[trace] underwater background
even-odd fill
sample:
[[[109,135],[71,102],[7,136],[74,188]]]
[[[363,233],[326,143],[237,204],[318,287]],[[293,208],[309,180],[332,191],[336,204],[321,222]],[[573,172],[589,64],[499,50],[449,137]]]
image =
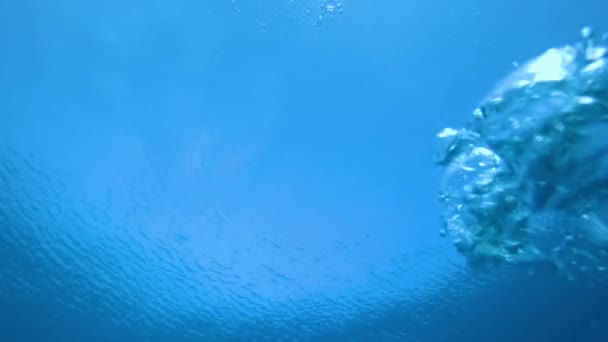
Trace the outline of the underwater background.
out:
[[[448,126],[463,126],[476,106],[514,67],[552,47],[578,41],[584,25],[605,33],[608,4],[598,0],[441,1],[270,0],[80,1],[25,0],[0,2],[0,308],[0,341],[608,341],[608,277],[569,279],[560,274],[520,268],[471,269],[449,241],[440,236],[442,209],[437,199],[442,174],[433,161],[437,148],[436,133]]]

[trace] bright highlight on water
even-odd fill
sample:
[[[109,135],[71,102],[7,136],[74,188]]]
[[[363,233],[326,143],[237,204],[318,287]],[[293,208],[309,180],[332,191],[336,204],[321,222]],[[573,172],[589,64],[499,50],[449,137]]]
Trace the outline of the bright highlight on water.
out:
[[[589,28],[583,28],[581,41],[575,44],[552,49],[522,65],[497,86],[473,113],[473,117],[465,129],[446,128],[437,135],[446,145],[437,161],[444,169],[440,199],[443,205],[444,234],[448,236],[456,247],[473,266],[492,264],[511,264],[554,268],[572,277],[585,273],[599,276],[608,266],[608,119],[608,35],[598,36]]]

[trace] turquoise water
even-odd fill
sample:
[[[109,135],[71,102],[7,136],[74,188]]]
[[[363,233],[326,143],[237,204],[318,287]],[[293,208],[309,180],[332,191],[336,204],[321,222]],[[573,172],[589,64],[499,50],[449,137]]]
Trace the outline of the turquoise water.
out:
[[[550,48],[582,41],[580,29],[588,25],[605,32],[605,6],[597,1],[432,2],[278,1],[108,1],[101,3],[34,1],[0,2],[0,84],[3,90],[0,105],[0,341],[605,341],[608,294],[602,276],[582,277],[580,267],[561,269],[491,258],[490,267],[476,269],[473,254],[440,235],[447,209],[436,197],[448,182],[445,170],[433,164],[435,154],[447,146],[435,136],[446,127],[467,127],[472,112],[496,89],[507,91],[506,83],[495,85],[521,65]],[[587,213],[551,211],[530,217],[541,237],[531,240],[540,247],[562,241],[563,234],[540,234],[551,225],[564,230]],[[551,190],[521,192],[528,198],[553,199]],[[487,250],[496,250],[509,236],[500,236]],[[601,133],[597,145],[583,145],[586,151],[601,151]],[[593,274],[601,275],[600,263],[594,264]],[[579,192],[592,199],[599,192]],[[504,223],[514,213],[504,210]],[[481,223],[480,229],[499,230]],[[515,133],[500,129],[510,139]]]

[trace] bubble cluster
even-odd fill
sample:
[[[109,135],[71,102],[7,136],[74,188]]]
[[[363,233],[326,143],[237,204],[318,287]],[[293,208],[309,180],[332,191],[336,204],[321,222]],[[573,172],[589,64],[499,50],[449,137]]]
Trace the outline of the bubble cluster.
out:
[[[234,14],[244,18],[248,13],[255,17],[260,30],[270,29],[284,24],[285,20],[293,22],[303,22],[316,27],[323,25],[327,21],[335,19],[343,14],[345,6],[343,0],[290,0],[281,2],[266,0],[258,2],[247,2],[240,0],[230,0],[231,9]]]
[[[317,26],[322,24],[324,20],[330,19],[334,19],[338,15],[343,13],[343,3],[338,0],[324,0],[321,2],[319,14],[313,23],[313,25]]]
[[[570,275],[582,272],[603,271],[608,264],[608,171],[608,64],[608,50],[605,37],[598,37],[589,27],[582,30],[582,41],[572,45],[551,49],[521,66],[498,85],[473,113],[473,117],[466,128],[458,129],[446,128],[437,136],[445,143],[437,162],[445,169],[440,197],[443,206],[444,234],[473,265],[506,264],[550,266]]]

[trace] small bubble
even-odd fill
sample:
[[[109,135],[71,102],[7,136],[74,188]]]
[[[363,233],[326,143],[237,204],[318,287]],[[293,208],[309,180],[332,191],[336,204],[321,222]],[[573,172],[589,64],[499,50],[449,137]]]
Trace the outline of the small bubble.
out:
[[[608,55],[608,50],[604,47],[588,47],[585,53],[587,59],[590,60],[597,60],[603,58]]]
[[[478,107],[473,112],[473,116],[477,118],[484,118],[484,113],[483,109]]]
[[[577,98],[577,102],[580,104],[593,104],[595,101],[596,100],[592,97],[588,96],[580,96]]]
[[[593,31],[591,27],[587,26],[581,30],[582,37],[586,39],[590,37],[593,33]]]
[[[458,131],[454,129],[450,128],[444,128],[444,129],[436,135],[440,138],[449,138],[454,136],[458,134]]]

